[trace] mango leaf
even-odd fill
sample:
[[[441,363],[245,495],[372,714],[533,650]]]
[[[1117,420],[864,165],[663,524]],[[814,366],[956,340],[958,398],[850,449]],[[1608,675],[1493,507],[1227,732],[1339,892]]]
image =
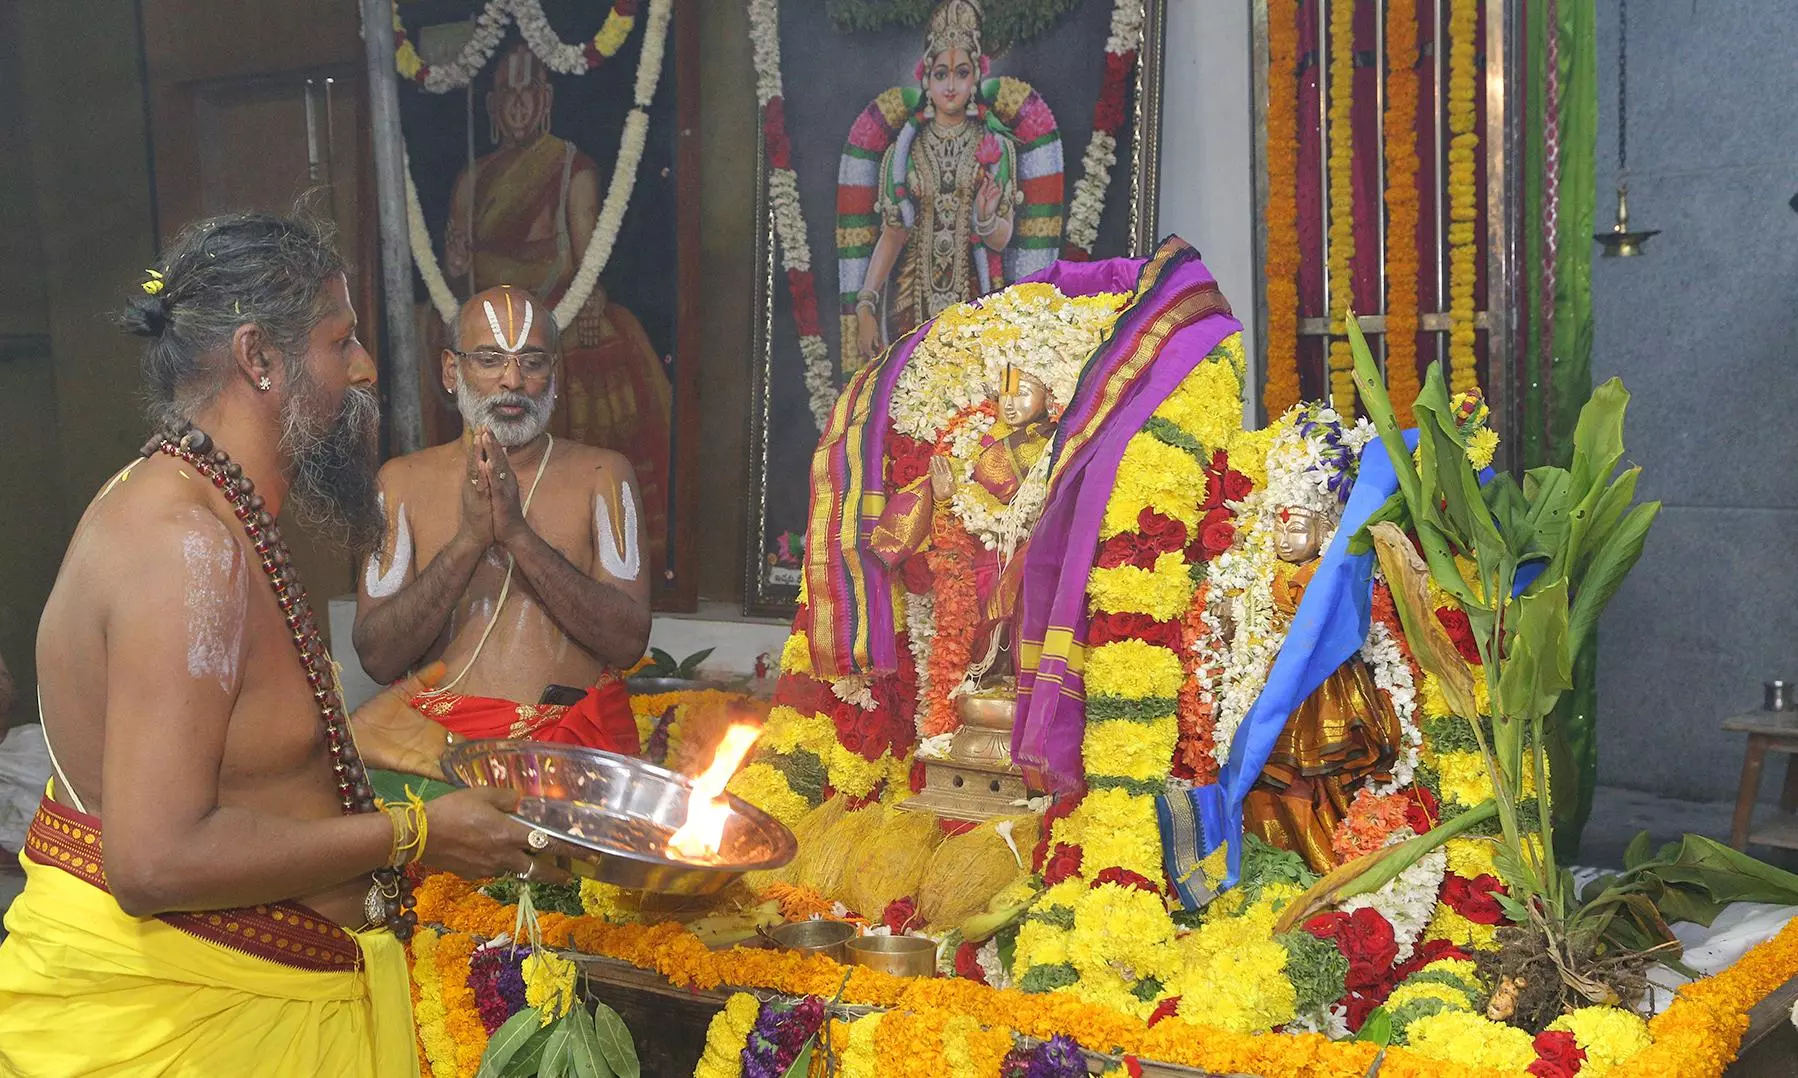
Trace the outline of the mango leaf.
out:
[[[714,652],[716,648],[707,648],[688,656],[678,664],[677,676],[684,679],[691,679],[696,675],[699,665]]]
[[[1428,573],[1406,536],[1393,523],[1383,522],[1369,528],[1380,566],[1389,586],[1406,638],[1420,666],[1438,678],[1451,709],[1464,718],[1474,719],[1476,711],[1472,674],[1434,614],[1428,591]]]
[[[1391,1016],[1383,1005],[1370,1012],[1360,1030],[1355,1036],[1353,1040],[1374,1043],[1383,1046],[1389,1045],[1393,1034]]]
[[[1661,502],[1642,503],[1629,511],[1610,533],[1604,545],[1596,551],[1569,613],[1567,629],[1569,653],[1577,653],[1596,626],[1598,618],[1642,553],[1647,533],[1661,508]]]
[[[813,1055],[815,1051],[817,1039],[815,1034],[805,1042],[789,1066],[783,1073],[782,1078],[805,1078],[809,1073]]]
[[[653,664],[648,672],[655,676],[666,677],[678,676],[679,664],[671,654],[659,648],[649,648]]]
[[[596,1003],[593,1019],[599,1050],[611,1072],[619,1078],[640,1078],[640,1066],[633,1039],[623,1019],[611,1008],[603,1003]]]
[[[538,1078],[565,1078],[572,1069],[572,1053],[573,1023],[584,1021],[575,1011],[571,1012],[555,1023],[543,1048],[542,1061],[537,1072]]]
[[[1396,419],[1383,377],[1352,312],[1345,322],[1354,361],[1354,379],[1365,412],[1378,433],[1395,471],[1400,494],[1414,517],[1421,518],[1419,480],[1417,471]]]
[[[601,1051],[595,1026],[582,1007],[570,1013],[578,1018],[571,1029],[570,1058],[575,1078],[615,1078]]]
[[[490,1038],[482,1057],[476,1078],[498,1078],[525,1046],[541,1030],[541,1012],[538,1008],[528,1007],[520,1010],[499,1027]]]
[[[500,1078],[531,1078],[539,1073],[544,1051],[553,1032],[553,1027],[539,1027],[524,1044],[500,1072]]]
[[[1498,685],[1505,717],[1533,722],[1547,715],[1554,707],[1561,694],[1572,687],[1572,659],[1567,639],[1569,620],[1565,580],[1556,580],[1540,591],[1519,598],[1508,620],[1514,628],[1507,657],[1500,670]]]

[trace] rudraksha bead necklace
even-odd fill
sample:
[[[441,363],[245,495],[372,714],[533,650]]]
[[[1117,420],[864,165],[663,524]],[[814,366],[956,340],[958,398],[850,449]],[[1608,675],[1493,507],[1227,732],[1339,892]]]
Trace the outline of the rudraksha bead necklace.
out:
[[[146,458],[158,452],[187,462],[225,495],[258,555],[295,646],[325,728],[326,740],[343,812],[347,815],[376,812],[375,798],[352,735],[330,655],[323,644],[315,616],[278,527],[243,470],[201,430],[190,426],[154,437],[141,451]],[[370,923],[381,922],[401,940],[408,939],[417,923],[410,881],[401,871],[386,867],[376,870],[363,909]]]

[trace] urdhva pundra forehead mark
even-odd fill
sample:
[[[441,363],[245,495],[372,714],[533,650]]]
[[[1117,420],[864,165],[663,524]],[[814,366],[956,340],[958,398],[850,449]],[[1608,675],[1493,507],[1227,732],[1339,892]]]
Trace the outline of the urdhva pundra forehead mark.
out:
[[[369,555],[364,576],[364,589],[371,598],[386,598],[398,592],[404,583],[411,566],[412,552],[412,541],[405,507],[403,503],[396,510],[395,533],[391,562],[384,573],[380,571],[380,554],[378,550]],[[380,498],[383,514],[385,510],[383,493]]]
[[[637,535],[637,513],[628,483],[621,483],[615,491],[616,511],[605,493],[596,493],[594,512],[598,554],[602,568],[611,576],[622,581],[636,581],[641,573],[641,553]],[[614,512],[622,526],[614,528]]]
[[[499,314],[491,300],[482,300],[485,315],[496,343],[505,351],[516,352],[522,350],[530,333],[534,318],[534,307],[529,299],[521,296],[515,301],[511,289],[502,292],[504,311],[504,328]],[[512,340],[511,331],[517,329],[516,341]]]

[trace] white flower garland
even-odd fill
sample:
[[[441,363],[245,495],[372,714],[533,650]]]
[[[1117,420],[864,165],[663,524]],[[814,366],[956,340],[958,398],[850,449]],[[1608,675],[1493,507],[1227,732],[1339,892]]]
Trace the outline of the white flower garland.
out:
[[[624,121],[619,152],[602,209],[578,269],[553,313],[559,327],[570,325],[591,294],[614,248],[634,187],[647,139],[649,120],[647,112],[658,87],[672,13],[672,0],[652,0],[637,70],[634,89],[634,107]],[[433,303],[446,324],[454,323],[459,307],[445,279],[430,242],[408,161],[406,165],[408,226],[413,256]],[[491,7],[510,4],[516,16],[526,6],[542,17],[535,0],[493,0]]]
[[[914,729],[921,733],[930,697],[930,675],[928,667],[928,658],[931,642],[935,636],[934,600],[929,593],[915,594],[907,592],[904,597],[908,647],[913,659],[917,685],[917,698],[914,710]],[[918,752],[924,753],[921,745]]]
[[[1395,793],[1412,785],[1423,739],[1417,720],[1417,693],[1412,670],[1399,641],[1383,621],[1370,620],[1369,634],[1360,651],[1361,656],[1368,665],[1376,687],[1385,693],[1399,721],[1402,740],[1389,782],[1371,784],[1372,793],[1382,796]]]
[[[1344,913],[1365,907],[1373,908],[1391,923],[1398,949],[1395,961],[1401,963],[1410,958],[1419,939],[1435,912],[1447,865],[1446,851],[1438,847],[1373,893],[1354,897],[1336,907]],[[1388,838],[1388,846],[1413,836],[1410,828],[1401,828]]]
[[[1075,186],[1070,208],[1067,235],[1069,244],[1091,253],[1116,159],[1116,135],[1095,130],[1083,159],[1083,174]],[[775,234],[785,272],[811,274],[812,262],[797,177],[792,168],[768,168],[768,194]],[[784,96],[778,24],[779,0],[749,0],[748,8],[758,108],[764,117],[769,102]],[[821,335],[805,334],[799,340],[810,409],[818,430],[825,430],[838,393],[828,347]],[[1145,12],[1142,0],[1115,0],[1105,52],[1119,55],[1139,49]]]
[[[507,22],[516,22],[526,46],[554,72],[565,75],[580,75],[589,71],[584,44],[569,44],[558,39],[541,9],[539,0],[489,0],[476,17],[474,31],[455,59],[443,65],[430,65],[420,86],[427,92],[440,94],[465,87],[485,68],[502,40]],[[606,17],[611,18],[611,8],[608,4]]]

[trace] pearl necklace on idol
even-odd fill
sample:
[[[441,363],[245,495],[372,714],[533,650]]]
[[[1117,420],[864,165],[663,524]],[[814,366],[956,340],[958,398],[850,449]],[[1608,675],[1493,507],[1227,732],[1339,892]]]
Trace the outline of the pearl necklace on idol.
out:
[[[332,660],[322,641],[314,612],[280,531],[240,465],[236,463],[203,432],[190,425],[155,437],[140,450],[145,458],[158,452],[186,462],[222,492],[254,547],[278,603],[319,710],[343,813],[351,815],[376,812],[375,798],[352,735]],[[401,940],[408,939],[417,923],[410,881],[396,868],[384,867],[372,872],[373,881],[363,904],[368,922],[383,924]]]

